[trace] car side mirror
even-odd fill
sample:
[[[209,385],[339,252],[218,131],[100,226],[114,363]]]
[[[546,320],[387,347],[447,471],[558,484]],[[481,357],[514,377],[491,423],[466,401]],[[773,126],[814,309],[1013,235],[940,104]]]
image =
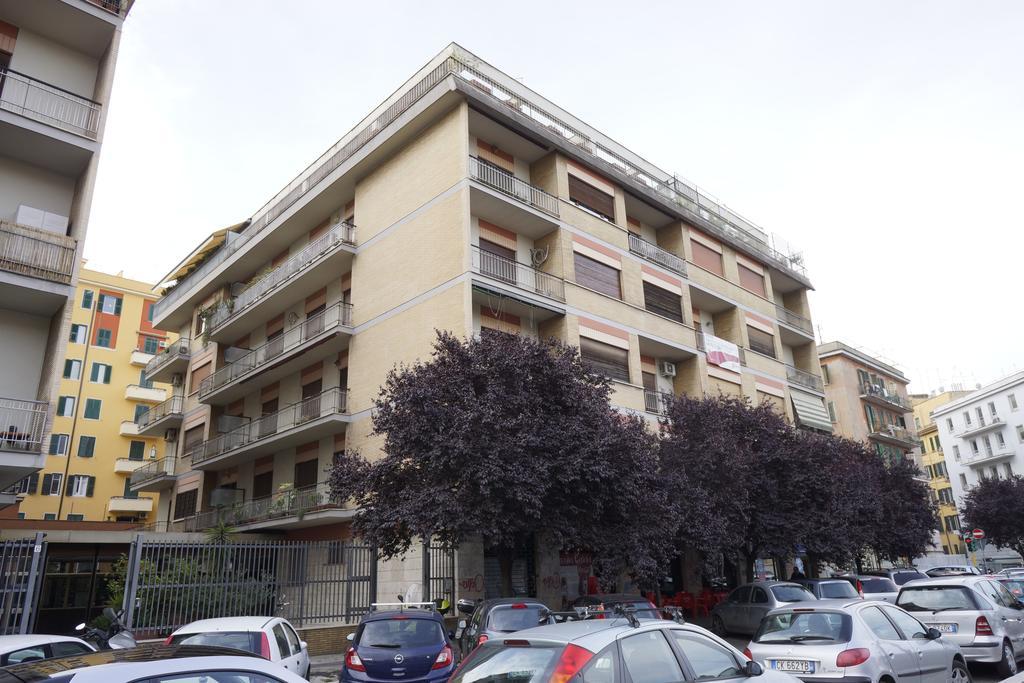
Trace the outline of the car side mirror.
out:
[[[83,623],[79,623],[75,628],[76,631],[81,631],[85,630],[87,624]]]
[[[942,637],[942,633],[937,629],[933,627],[927,629],[925,637],[929,640],[936,640]]]
[[[764,669],[758,662],[750,660],[745,663],[744,668],[744,675],[748,677],[753,677],[760,676],[764,673]]]
[[[354,641],[355,633],[353,632],[351,633],[349,633],[346,638],[349,642],[353,642]]]
[[[300,649],[302,650],[306,650],[308,649],[308,645],[306,641],[300,641]]]

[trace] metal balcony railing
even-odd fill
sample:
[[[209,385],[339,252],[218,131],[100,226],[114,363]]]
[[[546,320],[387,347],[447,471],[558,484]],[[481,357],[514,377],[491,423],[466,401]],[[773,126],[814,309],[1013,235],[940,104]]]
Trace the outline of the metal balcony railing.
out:
[[[95,139],[97,135],[102,105],[93,101],[13,70],[0,68],[0,108],[87,138]]]
[[[337,303],[285,331],[279,336],[252,350],[237,360],[223,367],[202,381],[199,388],[200,400],[213,391],[262,368],[269,363],[274,362],[288,351],[302,345],[325,332],[351,326],[352,314],[352,305],[345,303]]]
[[[645,411],[651,413],[661,415],[667,414],[669,404],[674,398],[674,394],[654,390],[644,389]]]
[[[67,236],[0,220],[0,269],[70,285],[72,276],[77,244],[76,240]]]
[[[686,276],[687,272],[685,261],[674,254],[653,243],[645,240],[634,233],[629,233],[629,247],[630,251],[650,261],[658,264],[680,275]]]
[[[477,59],[467,52],[446,58],[374,118],[369,120],[349,138],[332,147],[272,198],[242,232],[230,242],[226,242],[213,256],[183,279],[154,306],[157,318],[185,295],[192,283],[197,283],[268,226],[404,113],[435,86],[449,76],[453,76],[487,94],[497,102],[530,119],[533,123],[561,136],[563,140],[654,192],[665,200],[697,214],[755,252],[802,276],[806,274],[801,254],[736,213],[696,186],[643,162],[626,150],[619,152],[529,101],[528,97],[500,84],[472,65]]]
[[[288,489],[277,492],[269,496],[242,502],[216,510],[205,511],[185,520],[183,524],[184,531],[201,531],[221,523],[231,526],[238,526],[298,516],[323,509],[345,509],[345,501],[341,501],[331,494],[329,483],[325,482],[313,486],[297,489]]]
[[[154,374],[166,364],[178,358],[189,360],[191,353],[191,340],[187,338],[180,338],[162,350],[147,363],[145,370],[147,376]]]
[[[554,216],[559,216],[559,207],[558,198],[516,177],[512,173],[471,155],[469,161],[469,171],[471,177],[501,192],[516,198],[523,202]]]
[[[813,335],[813,328],[810,320],[798,314],[793,312],[781,305],[776,304],[777,318],[781,321],[805,332],[810,335]]]
[[[194,466],[195,465],[241,447],[264,440],[318,418],[347,412],[347,389],[333,388],[312,397],[306,398],[279,411],[254,419],[242,426],[204,442],[188,453]]]
[[[879,437],[895,439],[913,444],[920,443],[915,433],[903,427],[897,425],[877,423],[870,423],[869,427],[871,435]]]
[[[788,381],[795,384],[823,393],[823,382],[820,376],[799,369],[793,366],[786,365]]]
[[[175,459],[172,455],[155,461],[149,462],[135,470],[129,476],[130,482],[130,486],[139,486],[164,476],[174,475],[175,466]]]
[[[43,435],[48,407],[48,402],[33,401],[0,397],[0,450],[13,450],[31,452],[40,452],[42,448]]]
[[[212,331],[235,316],[239,315],[256,302],[319,261],[341,244],[354,245],[355,229],[351,223],[341,221],[332,228],[241,292],[230,305],[223,304],[215,309],[208,322]]]
[[[182,395],[175,395],[170,398],[150,408],[136,417],[135,423],[139,429],[144,429],[149,426],[170,415],[179,414],[183,414],[184,398]]]
[[[115,15],[120,15],[122,10],[122,4],[121,0],[86,0],[89,2]]]
[[[564,280],[539,270],[533,267],[492,253],[482,249],[472,244],[472,266],[475,271],[530,292],[565,302]]]
[[[883,386],[876,385],[871,383],[860,383],[859,390],[861,396],[870,396],[878,398],[888,403],[905,411],[909,411],[912,409],[908,401],[894,392]]]

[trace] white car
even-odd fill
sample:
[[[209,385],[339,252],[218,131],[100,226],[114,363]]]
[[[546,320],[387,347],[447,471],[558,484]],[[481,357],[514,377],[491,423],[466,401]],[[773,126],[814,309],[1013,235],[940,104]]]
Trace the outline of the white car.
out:
[[[96,651],[90,644],[78,638],[65,636],[49,635],[9,635],[0,637],[0,666],[4,666],[71,655],[76,655]]]
[[[169,645],[198,645],[215,646],[247,651],[279,664],[290,672],[308,679],[310,666],[307,644],[300,640],[295,630],[286,619],[273,617],[227,617],[195,621],[176,630],[164,642]]]

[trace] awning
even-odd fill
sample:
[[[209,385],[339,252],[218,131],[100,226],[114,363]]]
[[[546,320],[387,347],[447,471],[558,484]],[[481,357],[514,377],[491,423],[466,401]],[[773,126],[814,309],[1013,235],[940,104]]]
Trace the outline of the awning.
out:
[[[825,407],[823,398],[790,387],[790,391],[797,425],[821,431],[832,433],[832,424]]]
[[[212,233],[179,264],[174,270],[167,275],[155,286],[154,290],[169,282],[177,280],[182,277],[191,270],[193,266],[201,261],[212,252],[220,248],[226,239],[227,232],[239,232],[247,226],[250,221],[245,221],[223,229],[217,230]]]

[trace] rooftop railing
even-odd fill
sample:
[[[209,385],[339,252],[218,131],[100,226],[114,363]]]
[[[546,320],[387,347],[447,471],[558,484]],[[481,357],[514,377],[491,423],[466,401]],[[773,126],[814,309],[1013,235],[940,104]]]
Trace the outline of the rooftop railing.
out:
[[[0,450],[11,450],[31,452],[40,452],[42,448],[43,435],[48,407],[48,403],[44,402],[0,397]]]
[[[787,380],[793,383],[819,392],[823,392],[823,382],[821,377],[812,373],[797,368],[793,366],[787,365]]]
[[[26,75],[9,69],[0,68],[0,108],[87,138],[95,139],[97,135],[101,110],[100,104]]]
[[[191,340],[187,338],[180,338],[156,354],[147,364],[145,370],[147,376],[151,375],[155,373],[166,364],[178,358],[189,359],[191,354]]]
[[[238,526],[299,516],[319,510],[328,509],[345,509],[345,501],[340,501],[331,492],[329,483],[325,482],[313,486],[297,489],[285,489],[268,496],[237,503],[217,510],[205,511],[185,520],[183,526],[185,531],[201,531],[221,523],[231,526]]]
[[[135,422],[139,429],[144,429],[149,426],[170,415],[179,414],[183,413],[184,399],[183,395],[175,395],[170,398],[152,407],[148,410],[140,414],[136,417]]]
[[[533,267],[481,249],[477,245],[472,245],[472,266],[476,271],[524,290],[561,301],[565,301],[564,281],[557,277],[539,270]]]
[[[558,198],[516,177],[511,173],[476,157],[470,156],[469,161],[469,171],[471,177],[503,193],[516,198],[523,202],[554,216],[559,216],[559,207]]]
[[[0,269],[64,284],[70,284],[75,260],[77,241],[71,237],[0,220]]]
[[[682,276],[686,276],[687,272],[685,261],[676,255],[655,244],[645,240],[638,235],[629,233],[629,248],[631,252],[660,265]]]
[[[175,459],[172,455],[155,461],[149,462],[135,470],[129,476],[130,482],[130,486],[139,486],[164,476],[173,475]]]
[[[776,304],[776,310],[778,319],[783,322],[799,329],[813,336],[813,329],[811,320],[798,314],[793,312],[781,305]]]

